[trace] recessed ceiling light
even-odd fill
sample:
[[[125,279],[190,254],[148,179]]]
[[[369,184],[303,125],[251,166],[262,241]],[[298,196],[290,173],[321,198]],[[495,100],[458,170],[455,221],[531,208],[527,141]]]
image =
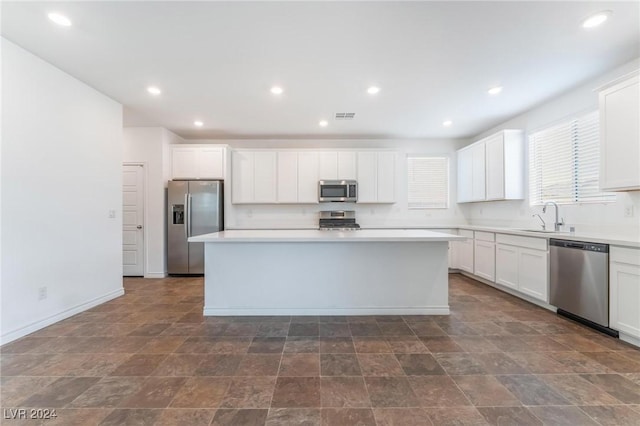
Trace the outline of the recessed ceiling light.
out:
[[[72,23],[70,19],[63,15],[58,13],[53,12],[48,14],[48,18],[55,23],[61,26],[68,27],[72,25]]]
[[[283,89],[282,88],[278,86],[275,86],[270,89],[271,93],[275,95],[279,95],[283,93]]]
[[[202,127],[204,123],[201,121],[194,121],[194,125],[197,127]]]
[[[377,94],[380,90],[380,88],[375,86],[372,86],[367,89],[367,91],[368,93],[374,95],[372,94]]]
[[[582,27],[587,29],[594,28],[602,24],[612,15],[612,11],[606,10],[608,11],[602,11],[595,14],[585,19],[582,23]]]
[[[147,89],[148,92],[153,95],[159,95],[161,94],[161,90],[158,87],[154,86],[149,86]]]
[[[501,86],[495,86],[497,87],[493,87],[488,90],[488,94],[492,95],[496,95],[500,93],[503,89],[503,87]]]
[[[449,127],[454,123],[450,120],[446,120],[441,124],[446,127]]]
[[[319,126],[322,127],[327,127],[328,125],[328,121],[324,120],[320,120],[322,121],[319,121]]]

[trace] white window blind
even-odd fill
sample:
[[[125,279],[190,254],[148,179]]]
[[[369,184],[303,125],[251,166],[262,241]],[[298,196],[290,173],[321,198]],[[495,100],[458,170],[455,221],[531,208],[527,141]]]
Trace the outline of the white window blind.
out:
[[[413,209],[427,209],[448,208],[449,198],[449,159],[446,157],[433,157],[418,155],[409,155],[407,158],[408,182],[408,208]]]
[[[598,112],[596,111],[529,135],[529,161],[530,205],[541,205],[548,201],[553,201],[564,204],[591,202],[615,202],[615,194],[599,192],[599,129]]]

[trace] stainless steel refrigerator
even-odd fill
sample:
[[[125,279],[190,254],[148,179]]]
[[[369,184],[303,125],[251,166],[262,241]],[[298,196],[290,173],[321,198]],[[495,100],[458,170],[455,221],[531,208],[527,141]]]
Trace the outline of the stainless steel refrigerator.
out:
[[[204,243],[190,243],[186,240],[192,236],[205,234],[223,230],[223,181],[169,181],[168,187],[167,250],[167,265],[169,274],[204,274]]]

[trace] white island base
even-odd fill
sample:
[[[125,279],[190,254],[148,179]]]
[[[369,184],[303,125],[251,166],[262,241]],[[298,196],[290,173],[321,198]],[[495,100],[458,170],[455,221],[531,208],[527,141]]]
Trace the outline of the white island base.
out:
[[[205,241],[205,296],[204,315],[213,316],[240,315],[382,315],[388,314],[417,315],[449,315],[448,294],[448,241],[461,237],[427,231],[363,231],[346,232],[314,231],[227,231],[195,237],[189,241]]]

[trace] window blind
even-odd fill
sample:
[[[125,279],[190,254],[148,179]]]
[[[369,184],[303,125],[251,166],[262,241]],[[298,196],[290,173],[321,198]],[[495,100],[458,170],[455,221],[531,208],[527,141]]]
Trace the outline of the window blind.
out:
[[[411,155],[407,157],[408,183],[408,208],[413,209],[427,209],[448,208],[449,198],[449,159],[446,157],[433,157],[418,155]]]
[[[529,161],[530,205],[541,205],[548,201],[553,201],[564,204],[590,202],[610,202],[615,201],[615,194],[599,192],[599,122],[598,112],[596,111],[531,134],[529,138]]]

